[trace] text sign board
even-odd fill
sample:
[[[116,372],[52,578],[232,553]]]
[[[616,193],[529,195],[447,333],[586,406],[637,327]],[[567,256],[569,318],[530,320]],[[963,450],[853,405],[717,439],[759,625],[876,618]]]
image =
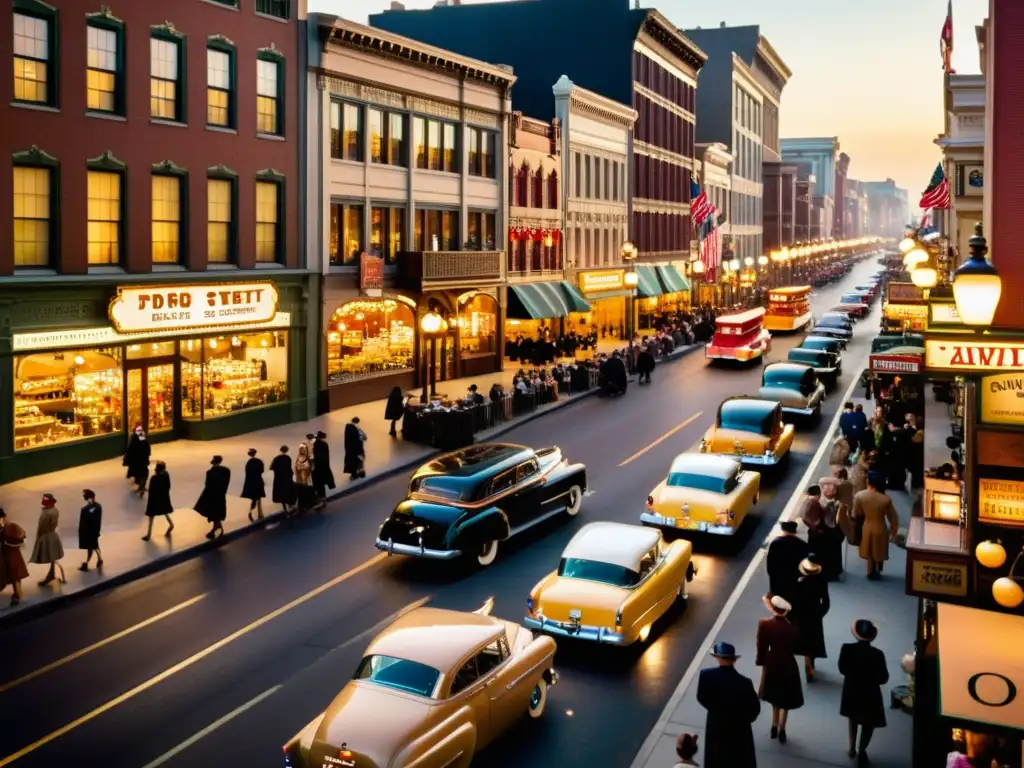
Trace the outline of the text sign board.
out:
[[[265,323],[273,319],[277,313],[278,293],[273,284],[268,282],[204,284],[195,285],[120,287],[107,312],[114,328],[119,334],[148,333],[166,330],[189,330],[211,328],[228,325],[243,325]]]
[[[961,563],[957,563],[921,560],[915,558],[912,563],[911,591],[917,594],[926,594],[956,597],[963,597],[967,596],[968,578],[968,565]]]
[[[377,256],[365,253],[360,254],[360,286],[361,290],[382,290],[384,286],[384,280],[383,259]]]
[[[1012,373],[984,377],[981,382],[981,421],[995,424],[1024,425],[1024,374]]]
[[[579,282],[581,291],[585,293],[591,293],[620,290],[625,287],[624,270],[612,270],[614,271],[594,272],[583,272],[579,274]]]
[[[980,523],[1016,527],[1024,526],[1024,482],[992,479],[979,479],[978,504],[978,518]]]
[[[922,372],[922,360],[919,356],[886,355],[870,355],[869,359],[871,371],[882,373],[907,374],[918,374]]]
[[[912,283],[889,282],[887,289],[887,303],[900,304],[920,304],[924,303],[924,297],[923,290]]]
[[[942,340],[929,339],[925,343],[927,368],[957,371],[1007,371],[1024,370],[1024,346],[1008,343]]]

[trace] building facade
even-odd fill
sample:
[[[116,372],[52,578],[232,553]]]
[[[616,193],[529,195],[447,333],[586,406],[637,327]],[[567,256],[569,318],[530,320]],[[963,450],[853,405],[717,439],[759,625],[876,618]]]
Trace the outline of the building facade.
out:
[[[725,143],[715,143],[709,144],[697,144],[699,157],[698,164],[700,186],[718,212],[716,219],[720,222],[728,222],[730,214],[733,157]],[[696,283],[695,289],[699,295],[694,303],[716,305],[720,303],[713,281],[721,278],[721,269],[714,272],[706,272],[702,275],[691,276],[691,281]],[[720,231],[710,236],[722,238],[714,247],[720,248],[725,239]],[[726,259],[720,251],[718,257],[719,265]]]
[[[968,256],[968,240],[973,236],[975,224],[983,220],[983,206],[985,173],[984,158],[985,122],[985,76],[980,74],[951,74],[947,80],[945,132],[935,140],[943,154],[943,165],[950,185],[951,207],[948,212],[934,214],[943,218],[942,225],[961,260]]]
[[[836,168],[839,161],[839,140],[834,137],[816,137],[814,138],[785,138],[780,141],[781,152],[784,162],[807,166],[809,174],[814,176],[816,183],[816,206],[819,212],[811,217],[813,222],[812,233],[807,236],[816,239],[831,239],[834,220]]]
[[[121,454],[134,427],[141,424],[154,442],[178,438],[209,439],[308,418],[315,412],[308,360],[316,358],[307,328],[314,321],[318,286],[305,261],[299,215],[302,191],[297,93],[302,63],[297,20],[290,3],[172,0],[159,4],[111,0],[104,6],[73,0],[54,6],[37,0],[18,0],[0,20],[0,37],[14,43],[7,55],[14,72],[0,94],[6,151],[0,159],[0,210],[0,239],[14,247],[0,250],[0,388],[13,403],[14,418],[0,420],[0,482]]]
[[[836,166],[834,203],[832,231],[830,236],[838,240],[842,240],[851,237],[848,233],[847,208],[846,204],[847,182],[850,160],[850,156],[844,152],[840,152]]]
[[[796,205],[796,183],[798,176],[798,170],[796,166],[767,162],[763,166],[764,171],[763,186],[764,203],[763,232],[763,248],[769,252],[792,246],[795,242],[795,230],[794,213]]]
[[[386,397],[391,388],[423,384],[431,346],[438,380],[500,370],[508,219],[510,89],[515,78],[508,70],[332,16],[311,14],[305,31],[310,60],[306,77],[308,141],[309,253],[324,275],[319,382],[322,410]],[[444,315],[447,327],[434,344],[423,343],[419,329],[421,316],[433,309]]]
[[[820,208],[816,211],[814,204],[816,178],[803,167],[799,167],[795,181],[794,242],[807,242],[811,240],[816,226],[820,227]]]
[[[846,178],[846,194],[845,199],[846,213],[845,218],[847,229],[845,235],[846,239],[857,239],[867,236],[869,231],[868,208],[867,194],[863,189],[862,183],[854,179]]]
[[[910,222],[910,211],[908,194],[906,190],[897,187],[894,180],[887,179],[883,181],[861,182],[861,187],[867,196],[868,218],[868,235],[889,238],[902,238],[906,227]]]

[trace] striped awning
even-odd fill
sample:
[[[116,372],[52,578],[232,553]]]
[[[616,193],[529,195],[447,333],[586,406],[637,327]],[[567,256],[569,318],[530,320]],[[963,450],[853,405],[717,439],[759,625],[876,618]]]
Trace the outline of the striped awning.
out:
[[[651,298],[663,295],[666,292],[662,286],[654,267],[645,265],[636,265],[635,270],[638,277],[637,292],[637,296],[641,298]]]
[[[684,277],[674,265],[660,265],[656,269],[667,294],[689,291],[691,288],[690,282]]]
[[[545,282],[510,285],[507,317],[511,319],[530,320],[548,319],[568,316],[572,312],[590,312],[590,305],[574,287],[565,282]]]

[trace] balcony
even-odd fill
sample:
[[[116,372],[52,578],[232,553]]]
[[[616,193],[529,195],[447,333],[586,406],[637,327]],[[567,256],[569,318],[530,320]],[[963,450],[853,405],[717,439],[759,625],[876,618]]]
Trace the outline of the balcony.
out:
[[[464,287],[476,288],[499,285],[503,278],[504,251],[428,251],[424,252],[402,252],[398,254],[398,282],[409,288],[420,291]]]
[[[507,278],[510,283],[550,281],[559,281],[564,279],[564,272],[559,248],[547,248],[544,253],[537,250],[525,257],[519,249],[510,250],[507,259]]]

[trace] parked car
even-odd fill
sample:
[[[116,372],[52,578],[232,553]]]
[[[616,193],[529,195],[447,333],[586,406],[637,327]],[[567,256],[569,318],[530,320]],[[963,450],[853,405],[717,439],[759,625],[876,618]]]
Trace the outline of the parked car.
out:
[[[832,338],[840,342],[844,350],[852,338],[852,331],[842,328],[832,326],[816,325],[810,330],[810,334],[817,336],[822,336]]]
[[[853,323],[844,313],[838,312],[825,312],[816,322],[816,326],[835,327],[847,330],[852,333],[853,329]]]
[[[574,517],[580,510],[587,487],[586,467],[581,464],[569,464],[558,447],[537,450],[519,445],[497,443],[483,443],[440,456],[422,466],[412,477],[407,495],[380,527],[376,542],[377,549],[395,554],[432,559],[449,560],[463,556],[474,557],[481,566],[488,566],[496,560],[500,543],[550,517],[564,513]]]
[[[797,347],[789,350],[787,358],[788,362],[803,364],[812,366],[819,379],[829,388],[834,386],[841,372],[839,364],[839,356],[827,351],[801,347]]]
[[[845,312],[858,319],[862,318],[867,315],[870,309],[869,301],[866,295],[858,294],[846,294],[840,299],[840,303],[833,308],[833,311]]]
[[[838,365],[841,369],[842,363],[842,353],[843,345],[841,341],[837,339],[825,336],[807,336],[802,341],[800,346],[808,349],[816,349],[832,353],[837,356]]]
[[[667,477],[653,489],[647,500],[646,511],[640,517],[642,524],[677,530],[730,536],[736,533],[748,513],[759,497],[760,473],[744,469],[737,458],[694,453],[685,453],[678,455],[671,465]]]
[[[761,386],[758,393],[761,398],[781,402],[783,413],[796,416],[815,417],[820,416],[822,403],[826,394],[825,386],[820,382],[812,366],[803,364],[785,362],[770,364],[763,369]]]
[[[924,336],[921,334],[909,333],[880,333],[872,340],[871,347],[871,354],[882,354],[898,348],[910,348],[923,350],[925,347]]]
[[[573,537],[563,552],[557,570],[548,574],[530,592],[524,626],[544,633],[611,645],[627,645],[646,641],[653,625],[677,600],[686,598],[687,585],[696,572],[692,562],[692,543],[682,539],[667,543],[659,531],[639,526],[608,522],[587,524]]]
[[[491,599],[478,612],[468,613],[424,607],[408,612],[377,636],[367,649],[352,678],[328,707],[284,746],[285,765],[290,768],[316,768],[338,766],[402,768],[469,765],[474,755],[525,714],[538,719],[545,711],[548,687],[558,682],[553,663],[555,640],[491,616]]]
[[[781,406],[779,402],[742,396],[727,399],[720,404],[714,425],[708,429],[701,441],[700,453],[726,455],[746,465],[765,466],[775,466],[787,459],[795,434],[794,426],[783,423]]]

